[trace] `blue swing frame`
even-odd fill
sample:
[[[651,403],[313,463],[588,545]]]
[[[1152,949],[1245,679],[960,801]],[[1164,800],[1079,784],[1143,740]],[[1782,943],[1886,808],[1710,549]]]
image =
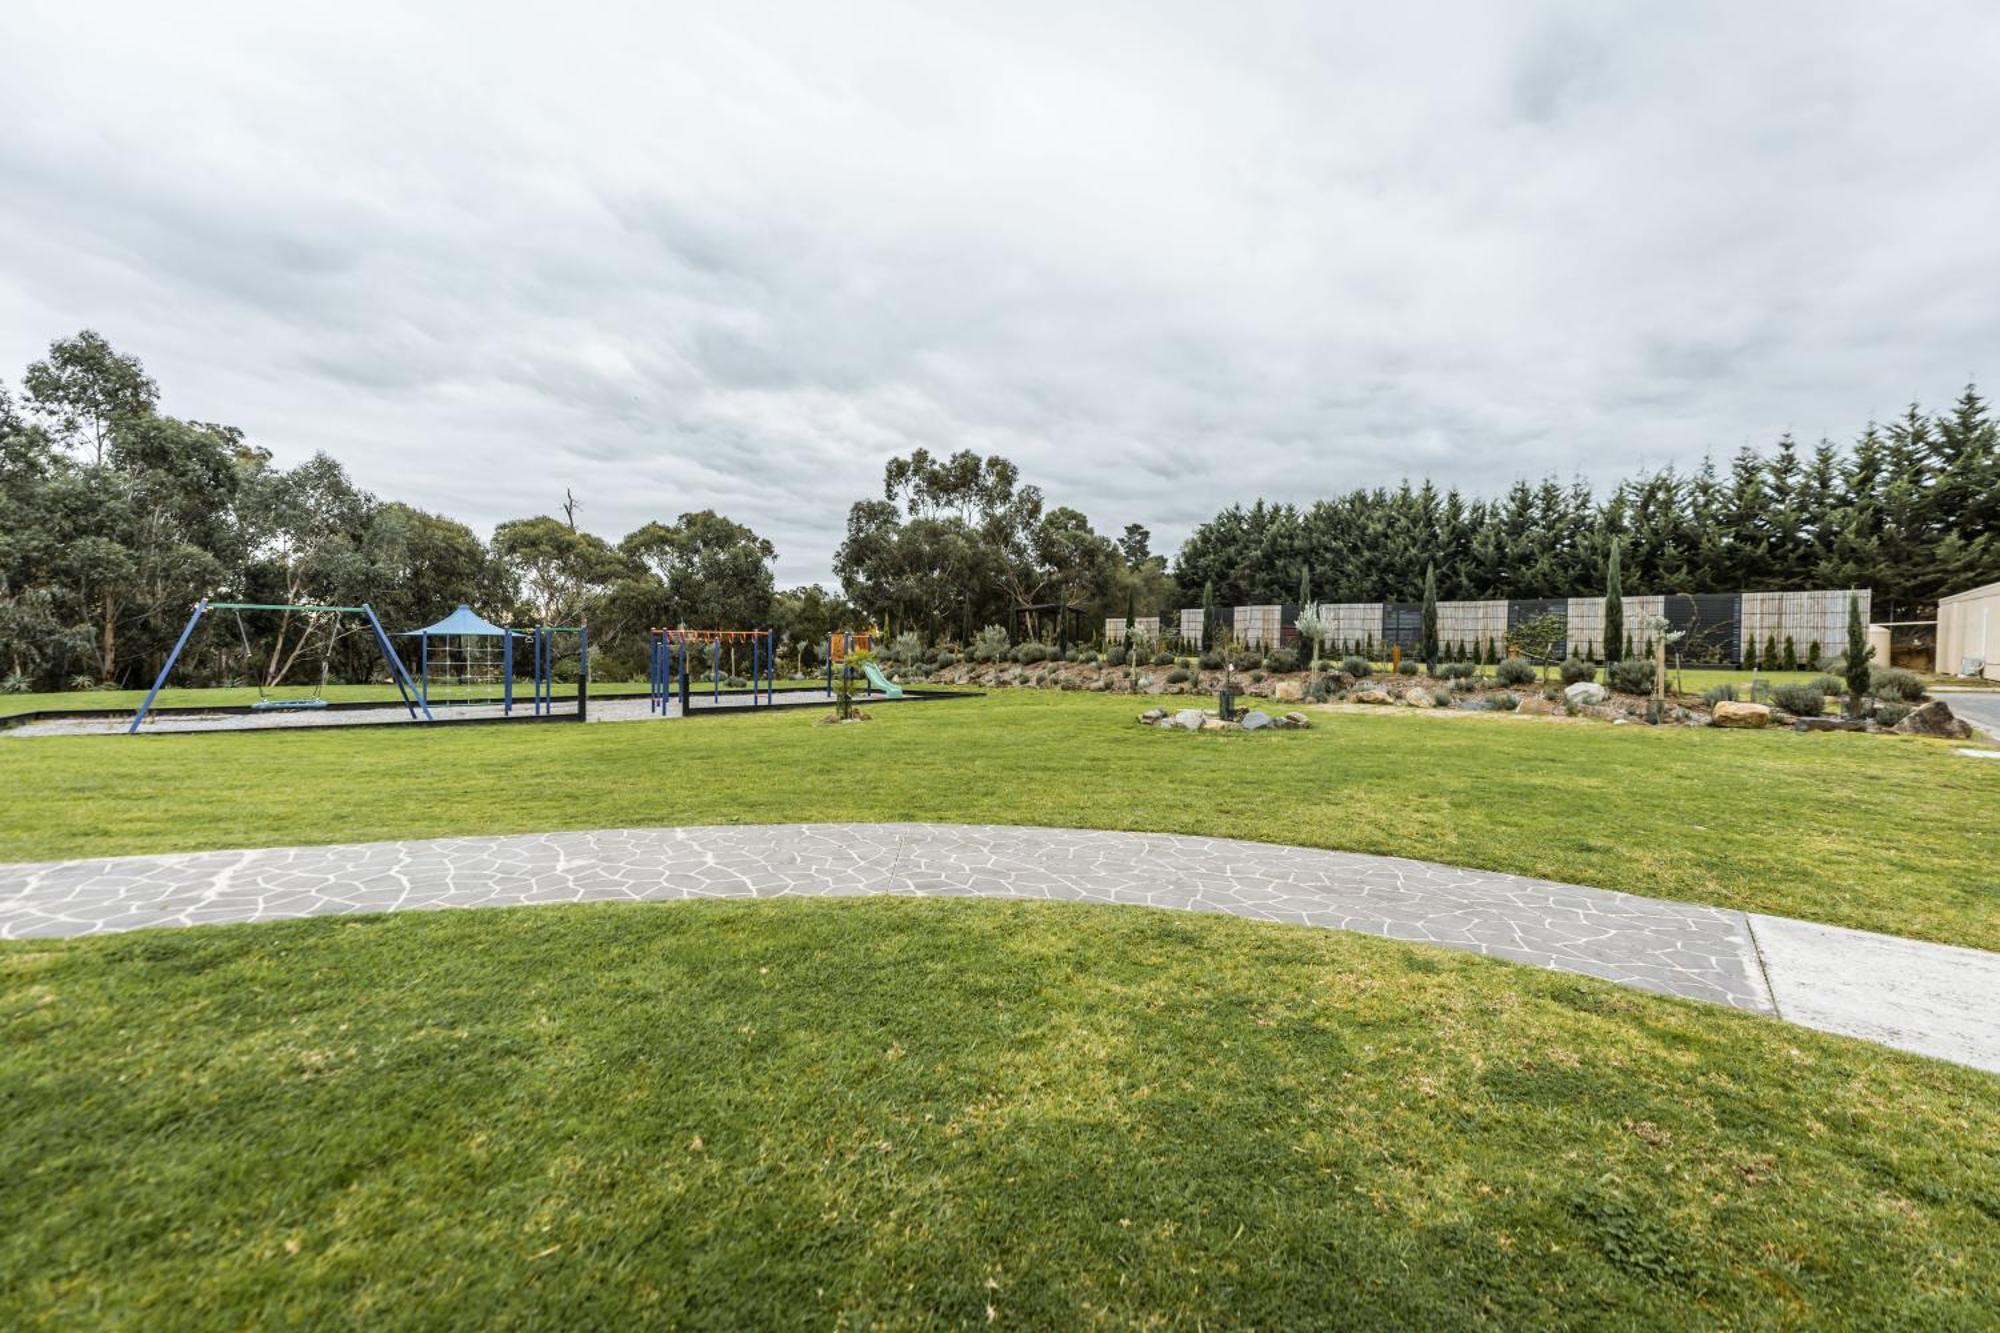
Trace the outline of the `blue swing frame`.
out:
[[[204,597],[196,606],[127,730],[127,734],[137,733],[197,626],[210,610],[257,611],[292,611],[312,613],[358,614],[366,617],[376,643],[391,671],[391,677],[412,719],[433,720],[428,707],[416,693],[414,684],[393,650],[387,634],[370,605],[348,606],[265,604],[213,602]]]

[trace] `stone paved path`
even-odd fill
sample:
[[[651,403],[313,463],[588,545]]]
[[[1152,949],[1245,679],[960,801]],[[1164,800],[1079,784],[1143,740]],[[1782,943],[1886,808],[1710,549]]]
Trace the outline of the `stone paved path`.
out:
[[[2000,1071],[2000,955],[1904,942],[1887,965],[1898,984],[1872,982],[1850,965],[1856,957],[1887,957],[1853,945],[1888,938],[1840,931],[1845,952],[1802,930],[1785,934],[1785,976],[1768,979],[1756,932],[1805,924],[1603,890],[1403,859],[1174,835],[987,826],[826,824],[613,830],[0,865],[0,938],[26,938],[366,912],[576,902],[799,895],[923,894],[1101,902],[1218,912],[1434,944],[1748,1009]],[[1814,1006],[1815,970],[1843,979],[1839,1003]],[[1936,985],[1912,983],[1933,956],[1951,955]]]

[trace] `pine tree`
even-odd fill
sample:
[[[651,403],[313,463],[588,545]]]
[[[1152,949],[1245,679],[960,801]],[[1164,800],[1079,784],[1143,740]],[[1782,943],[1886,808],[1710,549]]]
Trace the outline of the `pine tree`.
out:
[[[1767,670],[1776,670],[1780,661],[1776,636],[1774,634],[1768,634],[1764,645],[1762,659]]]
[[[1759,662],[1754,638],[1750,638],[1743,644],[1742,659],[1742,669],[1754,671],[1758,669]]]
[[[1847,628],[1846,665],[1845,671],[1849,692],[1849,711],[1851,716],[1860,716],[1863,708],[1863,700],[1871,684],[1872,674],[1869,662],[1875,649],[1866,642],[1865,627],[1860,613],[1858,596],[1850,595]]]
[[[1798,667],[1797,653],[1793,636],[1787,635],[1784,641],[1782,662],[1786,671],[1795,671]]]
[[[1604,629],[1606,635],[1607,651],[1624,640],[1624,630],[1622,603],[1622,583],[1620,563],[1620,543],[1614,538],[1610,547],[1605,576]],[[1614,663],[1617,659],[1614,654],[1610,662]]]
[[[1216,646],[1219,613],[1216,601],[1215,583],[1211,577],[1204,585],[1202,605],[1203,609],[1202,640],[1198,647],[1205,652]]]

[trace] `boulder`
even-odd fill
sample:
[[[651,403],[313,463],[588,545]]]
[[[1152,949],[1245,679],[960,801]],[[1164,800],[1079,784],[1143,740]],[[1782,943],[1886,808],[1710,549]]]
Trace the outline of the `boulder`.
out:
[[[1241,728],[1246,731],[1253,731],[1272,727],[1274,722],[1270,715],[1260,710],[1249,710],[1241,720]]]
[[[1827,717],[1802,717],[1795,724],[1795,730],[1802,732],[1827,732],[1846,731],[1865,732],[1868,728],[1868,721],[1864,719],[1833,718]]]
[[[1556,716],[1564,710],[1552,700],[1539,695],[1522,696],[1516,711],[1521,714],[1535,716]]]
[[[1271,696],[1277,702],[1298,702],[1304,700],[1305,686],[1301,680],[1283,679],[1274,681]]]
[[[1156,724],[1163,720],[1167,715],[1164,709],[1156,707],[1147,710],[1139,716],[1139,721],[1148,724]]]
[[[1407,706],[1426,709],[1435,707],[1436,703],[1429,688],[1417,687],[1406,690],[1402,696],[1402,702]]]
[[[1959,740],[1970,739],[1974,732],[1968,723],[1955,717],[1943,699],[1934,699],[1917,707],[1894,726],[1893,730],[1900,734],[1934,737]]]
[[[1356,692],[1352,697],[1354,702],[1362,704],[1386,705],[1392,702],[1388,693],[1380,688],[1370,687]]]
[[[1172,716],[1171,724],[1185,730],[1192,731],[1199,731],[1207,717],[1202,710],[1194,709],[1183,709]]]
[[[1581,708],[1586,706],[1601,705],[1608,700],[1610,693],[1604,686],[1593,681],[1582,681],[1569,685],[1564,692],[1565,700],[1572,706]]]
[[[1769,725],[1772,715],[1771,707],[1760,704],[1723,701],[1715,705],[1712,716],[1712,726],[1736,729],[1761,729]]]
[[[1293,711],[1285,714],[1278,720],[1280,726],[1297,729],[1307,729],[1311,725],[1308,717],[1301,712]]]

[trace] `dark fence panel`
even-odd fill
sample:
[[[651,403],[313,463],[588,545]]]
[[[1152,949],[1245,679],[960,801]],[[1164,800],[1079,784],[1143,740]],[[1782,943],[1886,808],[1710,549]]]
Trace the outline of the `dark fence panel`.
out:
[[[1565,626],[1565,633],[1554,649],[1552,660],[1559,660],[1565,656],[1568,650],[1567,640],[1568,602],[1566,598],[1553,599],[1513,599],[1508,602],[1508,626],[1510,633],[1523,624],[1543,615],[1553,615]]]
[[[1664,600],[1664,614],[1671,630],[1683,632],[1683,637],[1668,651],[1687,664],[1741,664],[1741,594],[1731,594],[1669,595]]]
[[[1382,653],[1386,659],[1392,647],[1401,646],[1405,658],[1420,656],[1422,645],[1422,603],[1384,603]]]

